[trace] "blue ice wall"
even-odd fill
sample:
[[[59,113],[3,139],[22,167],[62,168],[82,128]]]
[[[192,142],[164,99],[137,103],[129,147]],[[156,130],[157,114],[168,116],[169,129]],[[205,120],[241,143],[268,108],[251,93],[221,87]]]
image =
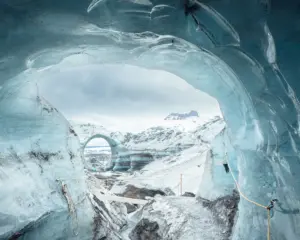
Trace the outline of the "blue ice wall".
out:
[[[235,187],[235,185],[231,174],[227,173],[224,168],[223,163],[229,163],[229,166],[232,166],[232,171],[234,176],[238,176],[238,172],[236,168],[236,156],[234,152],[234,149],[230,148],[232,146],[225,145],[226,139],[225,141],[226,135],[226,129],[224,129],[214,140],[211,145],[212,145],[211,150],[212,163],[213,167],[212,175],[214,186],[214,190],[221,195],[219,196],[230,195]]]
[[[152,155],[147,153],[143,153],[143,150],[140,151],[140,153],[130,153],[130,149],[127,153],[125,152],[119,154],[118,158],[114,161],[114,165],[113,170],[116,171],[133,171],[142,169],[145,166],[152,161],[153,161],[153,157]]]
[[[26,81],[25,79],[32,76],[28,72],[19,75],[7,82],[1,90],[0,110],[1,114],[0,122],[1,126],[0,133],[0,193],[0,239],[8,239],[18,232],[22,234],[21,239],[91,239],[93,235],[92,227],[94,213],[86,194],[86,187],[78,139],[75,137],[71,127],[61,114],[38,94],[34,81]],[[75,212],[69,212],[69,207],[62,189],[62,184],[66,184],[68,194],[74,205]]]
[[[207,1],[197,3],[199,10],[194,13],[200,24],[196,26],[192,16],[185,16],[182,1],[153,0],[149,1],[93,1],[92,5],[87,1],[64,0],[40,1],[2,0],[0,9],[1,65],[0,77],[1,85],[0,95],[3,106],[8,106],[10,100],[3,95],[8,86],[1,84],[9,83],[14,76],[26,69],[39,73],[47,73],[82,64],[123,63],[169,71],[181,77],[195,87],[207,92],[218,100],[227,123],[228,141],[234,147],[235,157],[230,159],[241,180],[240,185],[246,195],[258,202],[265,204],[274,197],[279,199],[280,205],[275,208],[271,221],[272,229],[272,240],[292,240],[300,238],[299,222],[300,194],[300,181],[298,175],[300,171],[299,156],[299,106],[298,97],[300,93],[299,78],[300,47],[299,40],[299,4],[297,0],[249,1],[245,0]],[[266,239],[266,212],[241,199],[239,206],[239,216],[232,239]],[[10,122],[10,132],[1,134],[2,139],[18,137],[17,128],[26,123],[21,120]],[[28,131],[41,131],[33,124],[22,127]],[[22,88],[24,79],[18,79],[16,87]],[[22,104],[14,100],[16,107]],[[8,118],[4,114],[2,119]],[[46,126],[43,120],[41,125]]]
[[[239,181],[239,172],[236,165],[237,159],[237,155],[234,149],[228,140],[226,128],[224,128],[215,138],[211,143],[211,147],[206,154],[206,159],[204,163],[204,170],[202,179],[198,191],[197,195],[200,197],[211,200],[227,195],[231,195],[233,190],[235,189],[235,183],[233,178],[231,174],[226,172],[223,164],[228,163],[230,167],[234,177]]]

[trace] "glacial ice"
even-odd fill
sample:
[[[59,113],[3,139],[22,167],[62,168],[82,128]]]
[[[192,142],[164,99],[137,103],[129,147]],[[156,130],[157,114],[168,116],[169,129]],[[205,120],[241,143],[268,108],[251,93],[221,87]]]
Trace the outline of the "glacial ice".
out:
[[[78,237],[84,239],[90,239],[92,235],[92,219],[86,220],[86,216],[93,216],[93,210],[86,196],[86,189],[81,157],[78,149],[79,144],[68,123],[58,111],[37,94],[36,84],[29,81],[19,81],[26,78],[26,72],[9,81],[2,86],[0,107],[1,113],[1,157],[0,186],[1,190],[0,219],[1,228],[0,239],[7,239],[17,232],[22,232],[22,228],[29,229],[26,238],[31,239],[37,239],[40,235],[45,239],[52,239],[65,238],[69,236]],[[76,209],[71,222],[65,197],[61,194],[62,184],[66,185]],[[49,226],[56,230],[49,232]],[[31,227],[33,221],[37,222]]]
[[[206,92],[218,100],[227,126],[224,146],[228,149],[229,161],[245,194],[256,201],[266,205],[273,198],[279,199],[280,205],[276,206],[271,221],[272,240],[295,240],[300,238],[299,224],[300,220],[300,181],[298,175],[300,170],[298,146],[300,142],[299,130],[300,108],[299,99],[299,58],[300,54],[299,35],[299,5],[297,0],[250,1],[245,0],[211,1],[202,1],[195,15],[201,26],[197,28],[191,16],[184,17],[183,1],[152,0],[139,2],[135,1],[94,1],[91,6],[87,1],[71,0],[34,1],[10,0],[0,0],[0,7],[0,99],[1,179],[0,206],[1,220],[0,237],[6,236],[47,212],[55,212],[48,220],[47,226],[38,228],[33,234],[39,234],[40,238],[56,239],[71,234],[62,230],[67,214],[67,207],[54,179],[65,179],[75,203],[84,196],[83,165],[78,151],[79,145],[75,137],[70,136],[68,123],[59,113],[39,96],[34,83],[46,75],[76,67],[107,63],[128,64],[172,72],[185,80],[194,87]],[[254,239],[266,239],[267,222],[265,211],[241,199],[238,220],[233,233],[233,240]],[[88,202],[84,201],[85,207],[78,206],[79,235],[79,239],[88,239],[92,232],[93,214]],[[27,156],[31,152],[47,153],[50,159],[45,162]],[[216,176],[213,180],[218,186],[221,180]],[[56,233],[48,231],[56,228]],[[219,155],[224,154],[221,148]]]

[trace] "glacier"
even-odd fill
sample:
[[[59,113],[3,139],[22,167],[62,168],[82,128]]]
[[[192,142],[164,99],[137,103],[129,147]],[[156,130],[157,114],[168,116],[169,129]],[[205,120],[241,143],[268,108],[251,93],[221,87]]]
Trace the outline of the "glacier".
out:
[[[6,238],[13,232],[21,229],[33,220],[44,218],[43,225],[32,232],[42,239],[92,239],[93,212],[90,202],[86,200],[83,164],[78,139],[72,135],[69,124],[60,113],[39,95],[36,83],[46,77],[53,77],[63,71],[76,71],[81,74],[92,72],[100,64],[128,64],[151,69],[160,69],[177,75],[196,88],[204,91],[218,100],[227,126],[224,136],[216,145],[215,152],[222,159],[227,151],[230,164],[243,192],[250,198],[266,206],[273,197],[279,199],[280,207],[275,207],[271,220],[272,240],[295,240],[300,238],[300,187],[299,130],[300,108],[298,97],[300,93],[299,83],[299,3],[295,0],[251,1],[241,0],[211,1],[189,1],[191,6],[196,5],[193,17],[199,21],[197,26],[191,14],[184,14],[184,1],[158,0],[105,1],[53,0],[0,0],[0,125],[1,155],[0,176],[1,180],[0,205],[0,238]],[[242,199],[239,204],[239,216],[232,235],[233,240],[254,239],[266,239],[267,215],[266,211]],[[66,183],[76,206],[77,217],[70,219],[64,197],[60,192],[58,178]],[[212,176],[213,185],[220,186],[219,174]],[[226,185],[234,184],[226,179]],[[50,228],[57,231],[51,233]]]

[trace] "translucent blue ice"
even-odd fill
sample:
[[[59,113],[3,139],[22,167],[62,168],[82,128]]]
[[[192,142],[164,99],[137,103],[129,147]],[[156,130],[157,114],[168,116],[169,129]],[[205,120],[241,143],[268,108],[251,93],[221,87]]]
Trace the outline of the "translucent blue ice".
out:
[[[79,156],[73,166],[66,156],[68,147],[75,151],[79,146],[69,141],[66,121],[57,113],[45,112],[34,90],[36,82],[45,74],[82,65],[109,63],[123,63],[169,71],[179,76],[195,87],[206,92],[218,100],[227,124],[225,146],[228,150],[229,160],[245,194],[260,203],[267,205],[270,199],[277,198],[281,202],[275,208],[271,222],[272,240],[295,240],[300,238],[300,191],[299,126],[300,108],[298,97],[300,93],[299,80],[300,45],[299,40],[299,6],[296,0],[252,1],[243,0],[213,1],[202,1],[194,15],[201,25],[197,26],[191,15],[184,16],[183,1],[158,0],[146,1],[95,1],[90,5],[85,1],[70,0],[34,1],[2,0],[0,4],[0,54],[0,125],[1,150],[5,156],[1,160],[0,173],[1,180],[0,213],[16,217],[20,223],[27,222],[49,209],[56,210],[64,204],[58,195],[52,202],[46,199],[56,187],[54,181],[56,177],[68,178],[83,176]],[[241,199],[238,217],[233,236],[233,240],[266,239],[266,211]],[[29,159],[13,164],[8,155],[16,157],[14,153],[27,154],[39,139],[39,149],[53,153],[60,151],[63,159],[43,164],[44,174],[39,173],[38,164]],[[76,187],[75,196],[85,189],[84,184]],[[31,210],[24,207],[23,203],[31,204]],[[8,231],[8,227],[0,231],[0,236]],[[22,179],[30,179],[30,188],[25,191],[29,180]],[[91,214],[86,220],[87,224],[92,218]],[[29,166],[23,168],[24,161]],[[14,193],[10,192],[13,185]],[[9,209],[8,203],[13,204]]]

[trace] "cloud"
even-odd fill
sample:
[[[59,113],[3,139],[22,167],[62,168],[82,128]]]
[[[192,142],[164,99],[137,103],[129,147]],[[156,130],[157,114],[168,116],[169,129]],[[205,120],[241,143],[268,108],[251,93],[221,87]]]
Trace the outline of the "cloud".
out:
[[[195,89],[180,78],[170,73],[162,71],[150,70],[127,65],[90,65],[80,67],[65,69],[49,75],[44,74],[39,84],[40,92],[43,96],[63,113],[67,118],[86,117],[100,115],[115,117],[146,116],[165,116],[171,112],[184,112],[192,110],[198,110],[201,115],[214,115],[219,113],[219,109],[216,100],[204,93]]]

